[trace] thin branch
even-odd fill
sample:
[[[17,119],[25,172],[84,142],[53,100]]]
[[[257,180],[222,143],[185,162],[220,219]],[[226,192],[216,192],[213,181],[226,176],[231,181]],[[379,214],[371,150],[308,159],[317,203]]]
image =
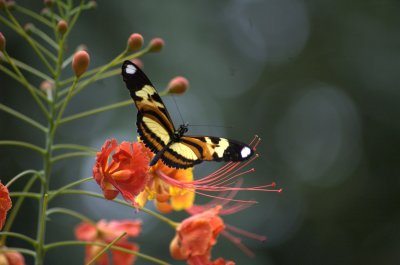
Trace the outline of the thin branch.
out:
[[[15,4],[15,10],[26,15],[31,17],[44,24],[51,28],[53,28],[53,24],[42,16],[32,11],[21,6],[17,4]]]
[[[65,158],[70,158],[84,156],[95,156],[96,154],[97,153],[87,152],[71,152],[69,153],[68,153],[53,157],[51,160],[51,163],[54,163],[60,160],[67,159]]]
[[[1,110],[25,122],[42,131],[43,132],[47,132],[47,128],[40,124],[34,120],[15,110],[5,105],[0,103],[0,110]]]
[[[74,115],[68,116],[64,118],[59,121],[59,125],[75,120],[86,117],[103,112],[114,109],[127,106],[130,105],[132,105],[132,100],[125,100],[127,101],[123,101],[111,104],[107,106],[105,106],[87,111],[79,113]]]
[[[95,246],[106,247],[107,245],[108,244],[97,242],[76,241],[60,241],[62,242],[51,243],[44,246],[45,250],[47,251],[54,248],[67,246],[82,245],[91,245]],[[171,265],[168,263],[148,255],[138,252],[127,249],[122,247],[112,246],[111,248],[112,250],[116,250],[127,253],[135,255],[139,257],[161,265]]]
[[[73,210],[68,209],[59,207],[55,207],[57,208],[52,208],[47,210],[46,215],[49,216],[56,213],[59,213],[67,215],[72,216],[85,222],[95,225],[95,221],[94,221],[80,213]]]
[[[9,145],[23,147],[39,152],[42,156],[43,155],[45,154],[45,150],[35,145],[25,142],[20,141],[6,140],[1,140],[0,143],[0,145]]]
[[[33,239],[29,237],[19,233],[11,232],[7,232],[1,231],[0,234],[1,235],[9,236],[21,239],[29,243],[33,246],[37,245],[36,244],[36,241]]]
[[[77,150],[87,152],[97,152],[98,150],[93,148],[81,145],[73,144],[55,144],[52,147],[52,149],[53,151],[57,150],[68,149],[73,150]]]

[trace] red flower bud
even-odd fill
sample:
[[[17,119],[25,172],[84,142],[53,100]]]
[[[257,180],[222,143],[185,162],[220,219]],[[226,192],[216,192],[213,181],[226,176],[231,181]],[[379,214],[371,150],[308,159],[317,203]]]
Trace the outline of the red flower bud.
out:
[[[65,34],[68,29],[68,25],[66,21],[64,20],[60,20],[57,25],[58,33],[59,31],[62,35]]]
[[[72,67],[74,71],[76,76],[79,78],[87,69],[90,61],[90,57],[88,53],[86,51],[83,50],[76,52],[74,55],[72,63]]]
[[[6,46],[6,40],[3,34],[0,32],[0,51],[3,51],[4,53]]]
[[[128,39],[127,46],[127,50],[130,52],[140,49],[143,45],[144,40],[142,35],[137,33],[134,33],[133,35],[132,33]]]
[[[45,0],[43,1],[45,6],[51,8],[54,4],[54,0]]]
[[[6,8],[6,4],[7,5],[5,0],[0,0],[0,10],[4,10]]]
[[[168,83],[167,89],[168,93],[175,94],[183,94],[188,89],[189,85],[189,83],[187,79],[181,76],[179,76],[174,78]]]
[[[155,38],[151,40],[149,46],[149,52],[159,52],[165,45],[165,43],[163,39],[159,38]]]
[[[40,85],[40,89],[45,92],[49,90],[52,90],[54,88],[54,84],[53,82],[48,80],[44,80]]]

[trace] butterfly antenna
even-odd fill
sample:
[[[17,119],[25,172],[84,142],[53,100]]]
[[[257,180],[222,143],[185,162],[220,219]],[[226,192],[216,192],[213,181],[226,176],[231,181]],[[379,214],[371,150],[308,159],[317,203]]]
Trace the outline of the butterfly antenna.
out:
[[[213,127],[228,128],[234,128],[234,126],[221,125],[217,125],[203,124],[190,124],[189,127]]]
[[[183,117],[181,113],[178,105],[174,96],[172,95],[173,100],[175,104],[180,117],[183,125],[184,124],[185,124]]]

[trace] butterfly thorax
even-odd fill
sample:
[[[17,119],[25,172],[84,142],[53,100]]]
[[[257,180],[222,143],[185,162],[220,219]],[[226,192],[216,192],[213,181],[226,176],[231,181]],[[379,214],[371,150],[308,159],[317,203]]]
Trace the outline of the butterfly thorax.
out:
[[[180,125],[180,127],[176,130],[175,131],[172,136],[171,138],[173,139],[170,139],[174,142],[179,142],[181,137],[188,131],[188,125],[187,123],[185,124]]]

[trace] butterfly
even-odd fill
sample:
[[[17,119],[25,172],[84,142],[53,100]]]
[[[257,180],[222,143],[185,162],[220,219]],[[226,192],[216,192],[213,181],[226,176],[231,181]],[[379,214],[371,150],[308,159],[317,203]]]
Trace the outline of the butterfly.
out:
[[[160,159],[168,166],[174,168],[183,169],[191,167],[203,161],[220,161],[233,162],[244,161],[251,157],[254,153],[253,149],[248,145],[237,141],[225,138],[208,136],[188,136],[184,134],[188,131],[188,124],[180,125],[178,129],[175,128],[170,116],[160,96],[151,82],[141,69],[136,65],[129,61],[125,61],[122,66],[122,73],[123,79],[138,110],[136,123],[138,132],[141,140],[155,155],[150,162],[151,167]]]

